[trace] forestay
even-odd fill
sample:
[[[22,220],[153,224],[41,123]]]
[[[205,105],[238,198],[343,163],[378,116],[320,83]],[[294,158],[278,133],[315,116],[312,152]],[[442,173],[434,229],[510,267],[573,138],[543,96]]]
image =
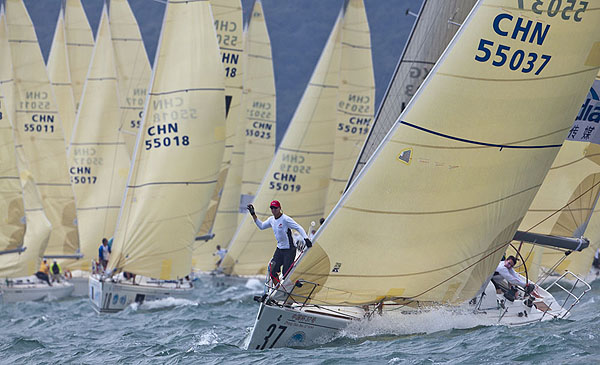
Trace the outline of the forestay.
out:
[[[117,68],[121,113],[120,126],[130,157],[133,152],[142,117],[151,71],[149,60],[143,42],[138,24],[127,0],[110,0],[110,26]]]
[[[118,222],[108,270],[118,269],[160,279],[182,278],[190,273],[192,248],[195,236],[205,215],[208,203],[215,187],[224,147],[225,129],[224,76],[208,1],[170,1],[167,5],[155,65],[153,79],[135,152],[134,160]]]
[[[374,121],[369,125],[370,129],[353,171],[348,181],[348,185],[354,180],[398,118],[450,41],[474,5],[477,0],[424,0],[408,40]]]
[[[554,158],[600,65],[600,13],[587,8],[587,2],[576,2],[577,11],[560,8],[562,16],[545,2],[543,9],[531,1],[505,0],[485,0],[478,3],[415,96],[361,173],[326,221],[314,244],[291,275],[291,282],[302,279],[320,284],[313,295],[312,303],[364,304],[383,301],[457,303],[472,299],[493,272],[532,201]],[[312,285],[306,285],[297,292],[307,294]]]
[[[341,55],[338,85],[337,106],[333,162],[324,211],[326,215],[331,211],[341,196],[347,183],[349,175],[352,171],[358,155],[363,145],[374,117],[375,97],[375,86],[371,50],[370,31],[363,0],[349,0],[346,5],[341,34]]]
[[[77,201],[77,212],[81,249],[84,259],[63,264],[64,267],[91,271],[90,260],[97,258],[98,246],[103,238],[109,238],[113,236],[130,166],[129,155],[122,135],[119,131],[121,111],[119,105],[118,87],[113,46],[106,8],[104,7],[98,30],[97,38],[81,102],[68,157],[73,187]]]
[[[270,214],[269,203],[275,199],[281,200],[283,212],[293,218],[305,228],[313,220],[318,220],[323,214],[324,204],[331,168],[336,117],[335,108],[338,88],[339,60],[341,48],[339,40],[343,13],[342,9],[293,118],[257,192],[254,204],[257,216],[264,221]],[[259,231],[253,221],[246,216],[238,229],[229,247],[229,251],[221,266],[226,273],[238,275],[255,275],[264,273],[275,246],[272,230]]]
[[[75,203],[67,167],[65,145],[62,128],[51,86],[48,79],[45,66],[32,23],[22,0],[6,0],[9,41],[13,64],[15,93],[14,104],[9,106],[14,110],[15,118],[11,120],[16,131],[17,144],[22,145],[26,160],[39,190],[46,215],[52,224],[52,231],[45,255],[75,255],[80,247],[76,224]]]

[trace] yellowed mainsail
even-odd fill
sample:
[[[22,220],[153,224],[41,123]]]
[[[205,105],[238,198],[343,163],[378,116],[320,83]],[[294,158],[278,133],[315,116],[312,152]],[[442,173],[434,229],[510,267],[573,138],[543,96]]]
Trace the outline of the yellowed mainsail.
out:
[[[343,11],[340,13],[294,116],[258,190],[254,203],[258,217],[263,220],[270,216],[269,203],[276,198],[281,202],[283,212],[295,219],[300,225],[307,227],[309,223],[322,217],[331,169],[336,117],[335,106],[337,98],[341,46],[340,42],[340,33]],[[229,251],[221,266],[225,273],[237,275],[257,275],[266,272],[268,261],[274,250],[275,244],[272,230],[259,231],[251,219],[246,218],[242,222],[229,247]]]
[[[58,110],[64,133],[66,148],[70,142],[73,126],[75,122],[76,113],[68,59],[63,9],[61,8],[47,65],[48,75],[53,88]]]
[[[104,8],[98,29],[97,38],[83,95],[81,101],[77,121],[74,129],[68,157],[73,187],[77,201],[77,216],[83,259],[64,263],[63,267],[90,271],[90,260],[96,258],[98,246],[103,238],[109,238],[113,236],[128,175],[130,162],[129,155],[122,135],[119,131],[121,111],[119,105],[118,87],[113,46],[106,8]]]
[[[127,0],[110,0],[110,25],[117,65],[120,95],[120,99],[122,114],[120,118],[121,124],[120,128],[131,156],[133,153],[137,135],[141,121],[151,74],[151,69],[138,24]]]
[[[215,186],[224,148],[225,134],[224,76],[209,3],[204,1],[169,1],[166,6],[164,22],[154,67],[153,80],[143,119],[128,183],[117,226],[109,268],[123,270],[146,276],[163,279],[182,278],[191,272],[191,257],[194,238],[202,222]]]
[[[2,212],[0,224],[0,256],[7,251],[15,251],[22,248],[25,231],[23,195],[17,165],[12,125],[9,120],[8,110],[6,106],[9,99],[12,103],[11,95],[4,97],[4,90],[12,87],[12,73],[4,10],[3,6],[0,6],[0,157],[0,212]]]
[[[396,121],[454,35],[475,4],[476,0],[424,0],[408,40],[374,121],[370,125],[370,131],[349,180],[349,184],[353,181]]]
[[[91,58],[94,45],[94,40],[91,28],[80,0],[65,0],[65,26],[67,47],[69,62],[70,74],[76,110],[78,109]]]
[[[375,102],[375,86],[371,50],[370,31],[363,0],[351,0],[346,3],[346,8],[341,33],[341,58],[337,110],[337,117],[333,163],[324,212],[325,217],[333,208],[341,196],[347,184],[348,178],[352,171],[367,135],[374,116]]]
[[[271,46],[261,0],[256,0],[248,23],[245,48],[247,59],[246,70],[244,76],[245,134],[244,162],[241,193],[240,210],[244,213],[246,205],[252,202],[259,186],[274,155],[276,135],[276,95]]]
[[[15,118],[11,120],[16,131],[17,144],[22,145],[26,160],[39,190],[46,215],[52,224],[52,231],[45,256],[67,256],[76,254],[80,245],[76,224],[75,203],[68,173],[63,133],[52,90],[32,23],[22,0],[8,0],[6,3],[8,34],[13,64],[15,93],[14,98]]]
[[[587,91],[600,66],[600,12],[589,11],[571,14],[568,21],[545,11],[540,14],[533,13],[530,2],[519,9],[517,2],[510,0],[483,0],[477,4],[430,74],[368,163],[334,209],[315,238],[316,242],[296,267],[290,278],[292,282],[302,279],[320,284],[312,297],[312,303],[361,304],[392,300],[415,302],[458,303],[472,299],[493,272],[549,169]],[[516,24],[530,24],[527,33]],[[498,49],[507,57],[494,57]],[[307,294],[305,289],[312,286],[306,285],[297,292]]]
[[[2,201],[8,204],[7,221],[3,223],[2,233],[6,233],[5,228],[10,227],[8,240],[0,242],[4,245],[8,242],[8,247],[3,247],[0,251],[14,249],[15,248],[14,240],[18,241],[24,252],[0,255],[0,277],[5,278],[27,276],[33,274],[39,266],[42,255],[46,248],[51,229],[51,225],[45,215],[36,185],[24,159],[23,149],[21,145],[15,146],[14,134],[19,131],[12,129],[8,112],[4,106],[13,104],[13,92],[12,65],[10,47],[8,42],[4,8],[0,4],[0,112],[3,116],[0,120],[0,132],[2,140],[1,164],[4,177],[8,177],[7,182],[2,181]],[[18,201],[15,200],[15,181],[18,185]],[[10,168],[9,163],[15,167]],[[22,227],[26,221],[26,227]]]
[[[241,117],[242,82],[243,26],[241,0],[210,0],[217,37],[221,53],[221,58],[225,72],[227,123],[225,151],[219,175],[217,187],[211,201],[207,215],[199,232],[199,237],[215,233],[215,239],[223,245],[227,244],[233,235],[237,226],[237,220],[240,195],[243,158],[243,141],[239,135],[243,128]]]

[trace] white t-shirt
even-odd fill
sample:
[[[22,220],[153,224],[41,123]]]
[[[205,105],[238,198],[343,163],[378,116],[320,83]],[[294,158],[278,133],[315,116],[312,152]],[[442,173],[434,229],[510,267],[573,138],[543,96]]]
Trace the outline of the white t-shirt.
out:
[[[287,249],[291,248],[287,232],[288,229],[293,229],[299,232],[304,239],[308,237],[306,233],[302,227],[291,218],[283,213],[278,219],[275,219],[274,216],[270,216],[264,223],[257,218],[255,221],[255,223],[259,229],[263,230],[270,227],[273,229],[275,237],[277,241],[277,248],[282,249]]]
[[[214,255],[218,255],[222,261],[226,255],[227,251],[227,250],[222,248],[213,253],[213,257]]]
[[[496,269],[496,270],[501,276],[511,284],[514,285],[520,285],[525,288],[526,283],[524,279],[511,268],[511,269],[506,268],[504,264],[506,262],[502,260]]]

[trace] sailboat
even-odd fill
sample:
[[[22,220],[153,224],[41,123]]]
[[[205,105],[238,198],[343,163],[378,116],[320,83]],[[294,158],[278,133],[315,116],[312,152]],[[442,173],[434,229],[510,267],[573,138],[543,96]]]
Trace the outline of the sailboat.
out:
[[[99,244],[103,238],[110,238],[114,233],[120,207],[129,171],[130,161],[123,134],[119,131],[121,124],[121,111],[113,45],[107,10],[105,6],[101,18],[94,50],[68,152],[68,159],[73,187],[77,201],[77,209],[78,225],[83,259],[63,261],[62,267],[72,272],[72,282],[77,285],[73,295],[86,296],[88,291],[88,277],[92,269],[91,261],[97,258]]]
[[[241,0],[210,0],[214,23],[221,54],[221,59],[225,70],[226,100],[226,120],[227,130],[224,155],[216,189],[211,200],[208,212],[197,237],[197,241],[206,241],[215,238],[223,245],[228,244],[236,230],[238,217],[243,157],[243,138],[244,126],[241,119],[241,108],[243,76],[243,16]]]
[[[6,212],[6,219],[0,227],[0,285],[0,302],[14,302],[67,297],[73,290],[73,286],[65,282],[57,283],[51,286],[33,276],[39,267],[50,236],[51,226],[45,215],[37,187],[25,160],[22,146],[15,143],[15,135],[19,133],[12,125],[10,121],[14,116],[9,107],[13,102],[13,83],[11,54],[8,42],[4,7],[0,5],[0,156],[0,175],[2,211]]]
[[[52,231],[45,254],[46,258],[75,258],[82,257],[79,253],[79,240],[76,222],[76,210],[74,196],[70,181],[66,159],[65,141],[54,97],[33,25],[22,0],[7,0],[6,5],[8,35],[12,60],[14,80],[14,102],[7,106],[12,109],[8,114],[15,116],[11,120],[16,131],[17,144],[22,145],[26,160],[35,180],[42,199],[45,213],[52,225]]]
[[[344,113],[338,113],[336,109],[343,102],[347,102],[348,94],[355,93],[359,95],[364,89],[364,85],[356,85],[356,91],[346,89],[340,94],[340,71],[343,50],[354,47],[353,35],[364,43],[364,30],[357,33],[355,28],[357,21],[353,19],[353,7],[363,8],[362,1],[345,1],[308,85],[283,139],[257,191],[254,205],[258,216],[263,219],[270,216],[269,203],[273,200],[281,201],[283,211],[304,227],[309,227],[311,221],[317,221],[324,216],[326,200],[335,150],[335,135],[340,116],[346,117]],[[257,230],[254,223],[246,214],[229,246],[227,255],[219,267],[226,275],[245,276],[257,276],[266,274],[268,262],[274,249],[273,232]],[[358,43],[357,47],[365,47]],[[347,11],[350,18],[346,19]]]
[[[209,2],[176,2],[167,2],[153,73],[152,82],[121,208],[106,274],[93,274],[89,280],[89,297],[92,305],[97,312],[117,312],[132,303],[169,297],[189,298],[192,294],[192,282],[184,279],[192,270],[191,255],[195,237],[206,214],[208,204],[216,185],[225,142],[225,116],[224,77]]]
[[[538,297],[512,301],[501,298],[489,281],[552,163],[587,91],[600,67],[600,14],[583,10],[566,21],[547,9],[540,14],[529,5],[507,0],[484,0],[478,2],[404,111],[317,233],[312,247],[300,259],[283,284],[262,297],[256,321],[248,342],[249,350],[288,346],[305,346],[335,335],[348,324],[396,309],[418,314],[421,308],[429,306],[467,306],[477,316],[513,325],[567,316],[570,308],[563,308],[539,287]],[[531,22],[526,33],[518,24]],[[567,42],[575,36],[578,42]]]
[[[475,4],[476,0],[424,0],[418,13],[409,37],[373,122],[369,126],[368,136],[363,145],[352,172],[348,179],[346,189],[353,181],[394,124],[433,66],[456,33],[460,26]]]
[[[151,74],[150,64],[137,22],[127,0],[110,0],[110,25],[117,68],[120,102],[122,112],[120,129],[127,146],[129,156],[133,155],[136,139],[141,121]]]

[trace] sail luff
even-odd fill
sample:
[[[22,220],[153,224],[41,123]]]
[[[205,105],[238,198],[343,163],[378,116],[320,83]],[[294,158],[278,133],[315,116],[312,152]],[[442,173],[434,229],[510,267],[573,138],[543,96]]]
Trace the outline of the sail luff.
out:
[[[65,140],[65,149],[71,141],[71,136],[76,116],[75,104],[71,80],[65,32],[64,15],[63,9],[61,8],[55,30],[54,37],[47,64],[48,74],[56,99],[58,110],[62,124]]]
[[[320,284],[313,295],[313,303],[352,304],[377,303],[383,300],[459,303],[470,300],[493,272],[526,212],[554,159],[584,95],[580,87],[589,85],[600,66],[600,13],[588,12],[580,22],[568,22],[544,14],[535,16],[531,26],[548,32],[528,38],[513,37],[503,30],[532,17],[532,9],[510,10],[513,2],[506,0],[483,0],[477,4],[392,129],[328,218],[316,238],[316,242],[296,267],[289,280],[303,279]],[[493,44],[512,49],[504,63],[486,58],[481,49]],[[536,63],[534,67],[510,62],[515,53],[545,55],[546,64]],[[568,42],[575,35],[579,42]]]
[[[150,64],[138,24],[127,0],[111,0],[110,5],[110,25],[118,72],[120,96],[120,103],[122,112],[121,119],[121,131],[126,142],[129,154],[133,155],[136,139],[138,133],[149,85],[151,74]]]
[[[130,166],[129,155],[122,135],[119,130],[121,122],[121,114],[118,82],[113,45],[106,6],[103,10],[98,30],[96,43],[93,51],[89,70],[83,92],[69,152],[69,162],[74,191],[77,199],[77,208],[78,224],[81,243],[81,253],[85,256],[82,260],[63,262],[62,267],[91,271],[90,260],[96,257],[98,246],[103,238],[109,238],[113,236]]]
[[[337,96],[341,46],[339,41],[343,13],[341,10],[311,78],[281,143],[258,189],[254,204],[257,216],[264,221],[270,214],[269,203],[276,198],[281,201],[283,212],[291,217],[304,227],[323,216],[323,212],[332,162],[336,115],[335,106]],[[238,275],[257,275],[265,272],[274,244],[272,231],[259,231],[252,220],[245,216],[229,246],[227,255],[220,267],[227,273]]]
[[[224,148],[225,134],[224,76],[212,18],[208,2],[169,2],[166,7],[162,30],[155,62],[150,94],[147,101],[126,190],[117,225],[109,268],[127,271],[146,276],[163,279],[177,279],[188,275],[191,270],[191,254],[195,235],[200,227],[215,186]]]
[[[64,136],[53,93],[39,46],[31,21],[22,0],[8,0],[6,4],[9,41],[13,63],[15,95],[15,117],[13,121],[16,132],[17,144],[22,145],[25,156],[41,195],[45,213],[52,224],[52,231],[47,249],[48,255],[66,255],[75,254],[80,246],[76,224],[75,200],[68,173]]]
[[[66,0],[65,7],[65,30],[69,63],[70,75],[75,105],[75,110],[79,109],[79,104],[81,99],[94,45],[94,37],[88,20],[80,0]]]
[[[462,23],[477,0],[425,0],[422,5],[403,51],[370,129],[367,139],[363,145],[347,185],[346,190],[359,173],[415,93],[458,29],[457,25],[450,23]]]

